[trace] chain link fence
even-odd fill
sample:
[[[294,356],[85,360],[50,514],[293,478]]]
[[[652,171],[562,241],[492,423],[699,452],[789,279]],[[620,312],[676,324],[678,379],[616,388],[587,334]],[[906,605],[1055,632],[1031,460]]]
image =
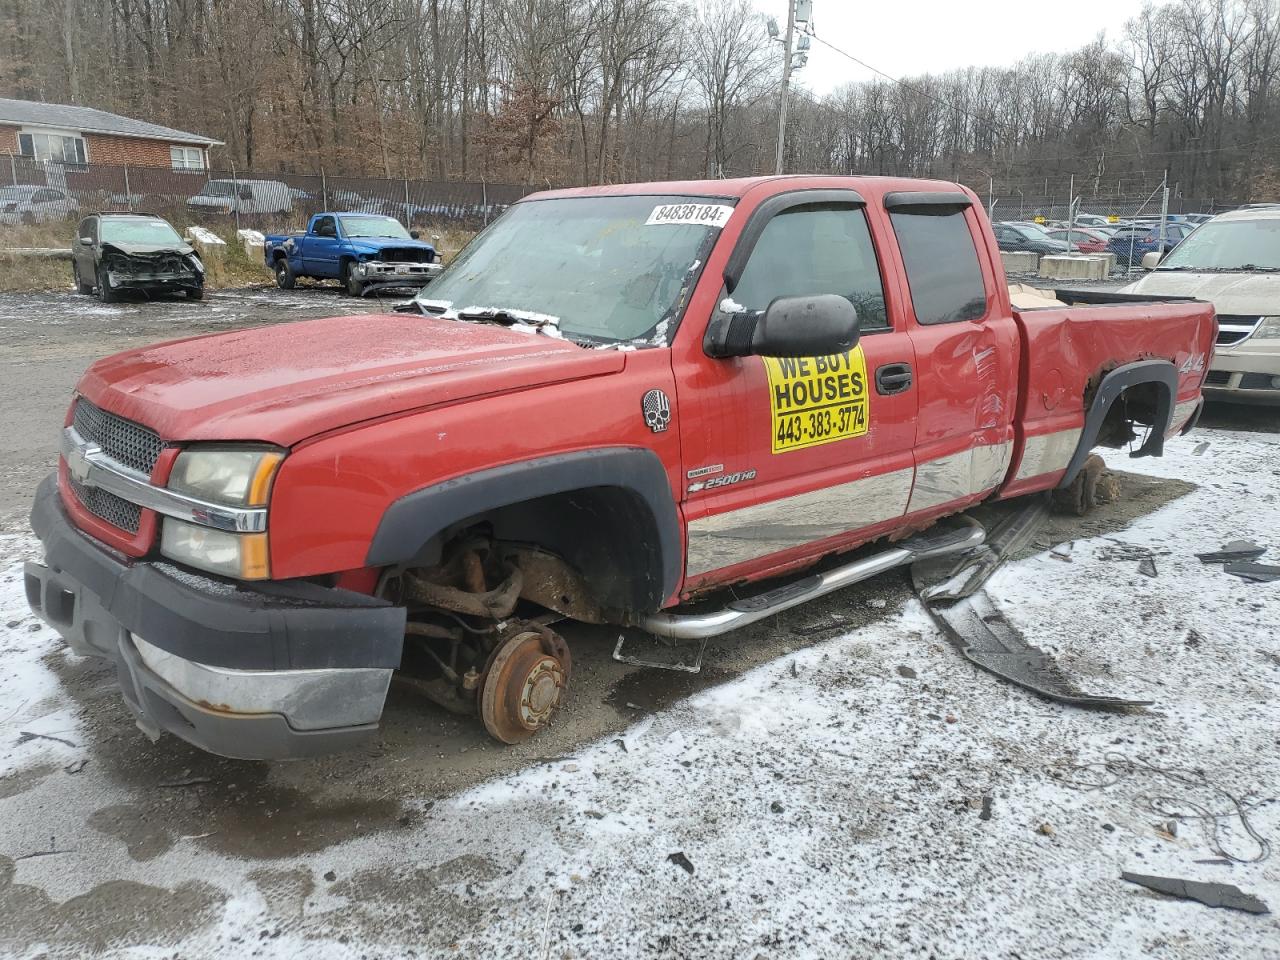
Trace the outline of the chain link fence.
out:
[[[244,228],[274,231],[303,226],[312,214],[327,210],[354,211],[391,216],[409,227],[450,224],[472,228],[482,227],[512,203],[538,188],[502,183],[414,180],[406,178],[338,177],[321,174],[287,174],[124,165],[50,163],[16,155],[0,155],[0,225],[45,223],[78,218],[96,212],[131,212],[161,215],[180,229],[193,224],[213,229]]]

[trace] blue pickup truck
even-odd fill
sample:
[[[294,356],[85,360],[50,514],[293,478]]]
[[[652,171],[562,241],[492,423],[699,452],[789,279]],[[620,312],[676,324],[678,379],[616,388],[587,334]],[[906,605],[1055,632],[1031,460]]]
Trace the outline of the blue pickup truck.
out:
[[[433,244],[419,240],[417,231],[409,232],[396,219],[375,214],[352,212],[325,212],[313,215],[306,231],[265,237],[264,257],[267,267],[272,270],[281,289],[292,289],[298,277],[338,279],[351,296],[360,296],[374,289],[387,287],[420,288],[443,269]]]

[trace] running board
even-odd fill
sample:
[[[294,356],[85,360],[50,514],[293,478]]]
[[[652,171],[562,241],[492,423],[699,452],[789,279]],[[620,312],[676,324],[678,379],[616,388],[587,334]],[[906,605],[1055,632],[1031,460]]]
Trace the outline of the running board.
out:
[[[698,640],[732,631],[892,569],[925,559],[972,550],[985,542],[985,532],[980,526],[972,525],[933,535],[918,535],[907,539],[886,550],[825,572],[807,576],[753,597],[733,601],[720,611],[686,614],[662,612],[648,616],[641,624],[641,628],[659,636],[683,640]]]

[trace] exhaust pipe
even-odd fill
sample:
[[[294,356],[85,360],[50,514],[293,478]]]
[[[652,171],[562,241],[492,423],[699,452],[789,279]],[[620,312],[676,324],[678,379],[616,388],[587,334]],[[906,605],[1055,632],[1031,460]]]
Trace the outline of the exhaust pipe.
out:
[[[694,614],[660,612],[646,617],[641,624],[642,629],[659,636],[682,640],[697,640],[715,636],[737,629],[884,572],[919,560],[967,551],[982,545],[985,539],[985,530],[976,524],[930,536],[918,536],[907,539],[889,549],[822,573],[810,575],[750,598],[735,600],[721,610]]]

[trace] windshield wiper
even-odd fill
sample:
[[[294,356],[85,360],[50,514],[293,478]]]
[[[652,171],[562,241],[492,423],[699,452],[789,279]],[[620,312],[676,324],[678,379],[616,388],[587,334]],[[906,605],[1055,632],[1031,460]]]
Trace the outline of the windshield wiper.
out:
[[[560,319],[556,316],[513,308],[491,307],[477,307],[473,306],[460,309],[455,313],[459,319],[492,322],[507,326],[526,325],[539,330],[550,328],[558,332]]]

